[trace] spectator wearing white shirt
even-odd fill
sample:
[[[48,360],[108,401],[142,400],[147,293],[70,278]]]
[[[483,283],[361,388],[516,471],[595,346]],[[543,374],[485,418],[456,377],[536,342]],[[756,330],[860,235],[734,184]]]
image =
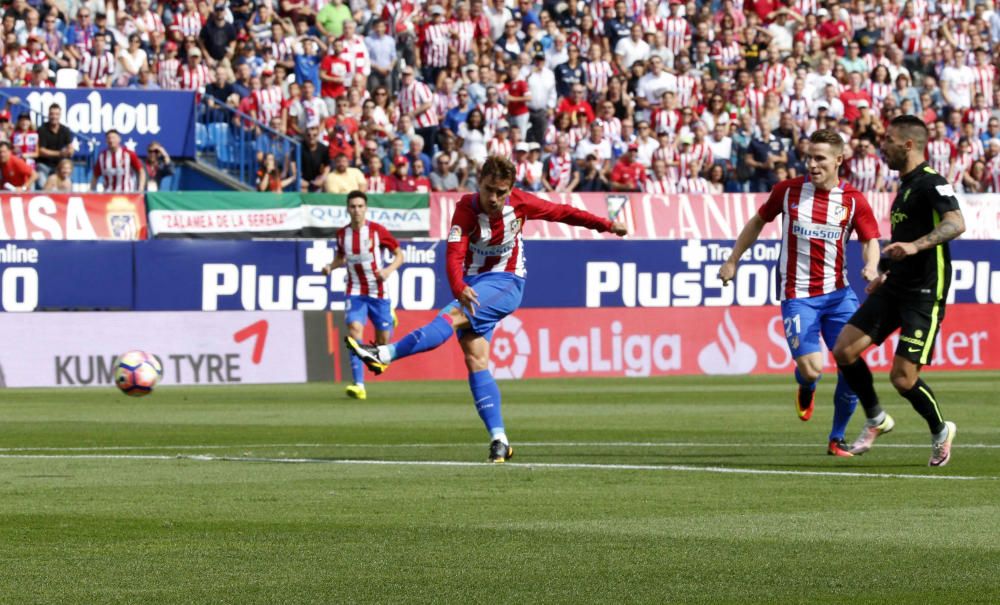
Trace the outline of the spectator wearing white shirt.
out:
[[[615,59],[622,71],[629,71],[636,61],[645,61],[649,56],[651,50],[649,44],[642,39],[642,30],[640,25],[636,23],[632,25],[630,32],[630,37],[619,40],[615,48]]]
[[[649,59],[650,71],[641,77],[638,82],[636,92],[636,102],[639,108],[636,116],[640,119],[649,119],[652,110],[658,109],[664,92],[671,90],[677,92],[677,76],[663,70],[663,60],[658,56],[654,56]]]
[[[652,132],[649,121],[642,120],[637,123],[637,128],[638,134],[634,142],[638,146],[636,160],[647,169],[651,167],[654,153],[659,149],[660,145],[658,141],[650,135]]]
[[[557,100],[555,77],[544,56],[535,56],[530,74],[526,78],[530,98],[528,102],[530,127],[526,134],[526,141],[534,143],[542,143],[549,120],[550,113],[555,109]]]
[[[949,47],[945,49],[946,65],[941,73],[940,80],[941,89],[945,99],[950,106],[956,109],[969,109],[972,105],[972,90],[976,79],[973,70],[963,62],[959,61],[958,57]]]
[[[585,168],[585,160],[588,155],[594,155],[597,159],[600,165],[601,172],[607,171],[609,163],[612,157],[612,146],[610,141],[604,136],[604,132],[600,122],[595,121],[590,123],[590,136],[578,142],[575,149],[574,158],[581,170]]]
[[[712,156],[716,162],[728,163],[732,155],[732,139],[728,134],[728,124],[719,122],[714,125],[711,137],[708,138],[707,143],[711,151]]]

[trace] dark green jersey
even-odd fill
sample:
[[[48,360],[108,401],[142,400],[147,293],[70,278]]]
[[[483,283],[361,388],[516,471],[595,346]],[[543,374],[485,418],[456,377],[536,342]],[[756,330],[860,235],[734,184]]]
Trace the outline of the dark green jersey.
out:
[[[941,222],[941,218],[946,212],[960,209],[952,184],[925,163],[903,176],[891,209],[891,242],[912,242],[928,234]],[[951,277],[950,250],[947,242],[890,264],[886,285],[896,291],[916,297],[943,300],[947,294]]]

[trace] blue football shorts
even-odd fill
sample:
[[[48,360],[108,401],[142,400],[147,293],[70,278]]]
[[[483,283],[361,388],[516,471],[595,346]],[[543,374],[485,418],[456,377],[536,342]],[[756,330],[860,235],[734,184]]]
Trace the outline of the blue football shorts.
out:
[[[393,327],[391,302],[387,299],[359,295],[359,296],[347,296],[345,307],[345,320],[347,324],[355,323],[365,324],[366,320],[370,320],[377,331],[390,331]]]
[[[819,339],[821,335],[828,348],[832,349],[843,327],[849,320],[859,305],[858,298],[849,286],[828,294],[811,297],[783,300],[781,304],[784,332],[790,350],[794,358],[821,351]]]
[[[456,331],[460,338],[467,332],[475,333],[490,341],[496,324],[519,307],[523,296],[524,278],[508,272],[490,272],[466,277],[465,282],[476,291],[480,303],[473,316],[455,300],[444,307],[441,312],[446,313],[453,307],[459,307],[470,321],[471,327]]]

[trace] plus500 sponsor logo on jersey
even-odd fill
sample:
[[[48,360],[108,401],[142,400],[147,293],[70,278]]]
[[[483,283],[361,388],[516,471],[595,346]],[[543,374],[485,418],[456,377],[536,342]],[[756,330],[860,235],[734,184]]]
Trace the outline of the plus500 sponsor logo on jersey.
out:
[[[259,274],[256,264],[207,263],[202,266],[201,309],[211,311],[232,307],[232,301],[237,300],[241,309],[249,310],[343,310],[347,273],[345,268],[335,269],[329,277],[321,274],[299,275],[281,275]],[[433,266],[437,259],[437,252],[432,248],[424,249],[411,243],[402,247],[406,264],[390,276],[384,285],[389,297],[401,308],[411,310],[428,310],[436,307],[437,276]],[[306,267],[318,273],[334,259],[334,252],[325,242],[318,240],[305,253]],[[385,254],[383,267],[391,263],[391,256]]]
[[[698,239],[686,243],[681,250],[680,263],[669,263],[681,270],[669,271],[640,271],[637,263],[596,261],[586,263],[586,307],[596,307],[622,305],[628,307],[683,307],[706,306],[761,306],[778,302],[776,265],[780,252],[780,244],[759,242],[753,245],[744,255],[732,284],[724,286],[718,275],[719,268],[732,252],[732,246],[715,243],[702,244]]]

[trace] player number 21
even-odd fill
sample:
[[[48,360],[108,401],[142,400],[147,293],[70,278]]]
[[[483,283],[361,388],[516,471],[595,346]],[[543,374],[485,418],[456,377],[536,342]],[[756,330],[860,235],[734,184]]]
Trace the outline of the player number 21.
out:
[[[786,337],[790,337],[801,332],[800,315],[797,314],[784,320],[784,324]]]

